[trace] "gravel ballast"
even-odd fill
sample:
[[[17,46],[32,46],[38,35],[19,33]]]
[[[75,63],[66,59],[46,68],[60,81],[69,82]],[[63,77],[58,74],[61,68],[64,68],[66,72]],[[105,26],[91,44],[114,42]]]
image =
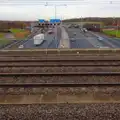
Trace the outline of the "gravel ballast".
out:
[[[55,83],[53,84],[58,83],[56,84],[60,83],[64,84],[68,83],[75,84],[73,83],[80,84],[120,84],[120,75],[114,75],[116,76],[109,75],[103,76],[99,75],[101,76],[97,75],[99,76],[92,75],[88,76],[83,75],[71,76],[73,75],[65,76],[58,76],[52,75],[54,76],[50,75],[52,76],[37,75],[36,77],[36,75],[30,76],[29,74],[25,76],[16,76],[18,75],[10,76],[0,76],[1,79],[0,80],[1,85],[3,83]]]
[[[56,73],[57,72],[62,72],[60,73],[67,72],[103,72],[101,71],[106,72],[120,72],[120,68],[119,70],[120,67],[110,67],[106,66],[108,67],[0,67],[0,73],[20,73],[18,72],[23,73],[29,73],[27,72],[32,73],[41,73],[52,72]]]
[[[0,105],[0,120],[119,120],[120,118],[120,104],[45,104],[41,105],[36,104],[32,105]]]

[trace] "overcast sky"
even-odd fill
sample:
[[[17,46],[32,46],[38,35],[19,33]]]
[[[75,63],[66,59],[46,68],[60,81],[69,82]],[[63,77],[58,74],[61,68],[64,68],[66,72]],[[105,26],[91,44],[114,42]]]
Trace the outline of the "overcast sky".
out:
[[[56,4],[56,14],[57,18],[65,19],[68,18],[80,18],[81,16],[84,17],[106,17],[120,17],[120,0],[113,0],[110,2],[111,0],[60,0],[46,0],[48,1],[42,0],[0,0],[0,20],[37,20],[41,18],[47,19],[54,18],[55,16],[55,7],[54,7]],[[48,5],[46,7],[45,5],[47,1]]]

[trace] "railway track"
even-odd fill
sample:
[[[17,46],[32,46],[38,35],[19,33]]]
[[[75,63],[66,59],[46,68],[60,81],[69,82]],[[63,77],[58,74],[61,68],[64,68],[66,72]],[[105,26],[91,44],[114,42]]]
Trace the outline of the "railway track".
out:
[[[61,104],[65,103],[70,104],[78,104],[78,105],[82,103],[105,103],[120,103],[120,97],[118,96],[120,91],[120,84],[80,84],[82,85],[74,84],[34,84],[36,83],[32,84],[28,83],[26,84],[1,84],[0,87],[0,95],[1,93],[0,99],[0,103],[3,104],[13,104],[13,102],[18,105],[19,104],[41,104]]]
[[[66,58],[68,59],[62,58],[51,58],[53,57],[49,58],[43,58],[45,57],[35,58],[31,57],[29,58],[21,57],[15,58],[17,57],[1,57],[0,60],[0,65],[6,65],[6,66],[10,64],[19,64],[23,65],[21,64],[25,65],[24,64],[28,65],[26,64],[30,65],[34,63],[34,64],[39,65],[57,65],[55,66],[60,65],[82,65],[80,66],[85,65],[97,65],[95,64],[100,65],[119,65],[120,63],[120,58],[116,57],[95,57],[91,58],[87,57],[79,57],[72,59],[74,58]]]
[[[106,84],[110,83],[111,84],[116,84],[114,83],[119,84],[120,82],[120,72],[68,72],[64,73],[66,72],[60,73],[62,72],[55,72],[57,73],[52,72],[44,73],[46,72],[40,73],[31,73],[27,72],[29,73],[0,73],[0,79],[1,77],[0,81],[1,85],[3,83],[15,83],[13,84],[18,83],[39,83],[43,84],[48,83],[48,84],[55,83],[62,84],[60,83],[68,84],[66,83],[73,84],[87,84],[85,83],[92,84],[103,84],[107,83]]]
[[[39,118],[32,117],[37,120],[40,118],[45,119],[43,114],[47,114],[46,120],[52,116],[51,120],[55,118],[60,120],[62,118],[70,119],[71,120],[79,116],[78,119],[89,120],[93,119],[98,120],[102,119],[102,115],[107,118],[102,120],[107,120],[109,116],[114,114],[114,118],[120,118],[119,116],[120,110],[116,111],[116,108],[120,109],[120,95],[119,97],[120,91],[120,59],[119,55],[101,55],[97,56],[95,55],[69,56],[71,55],[64,56],[66,55],[60,56],[50,55],[46,56],[42,55],[34,56],[26,56],[24,55],[20,57],[15,55],[11,56],[7,56],[1,55],[0,58],[0,109],[2,110],[2,114],[0,111],[0,119],[7,120],[9,115],[9,119],[20,119],[19,115],[22,115],[23,119],[31,119],[33,114],[33,116],[40,116]],[[83,116],[80,114],[84,114],[84,111],[92,116],[87,115]],[[72,112],[74,115],[69,116]],[[110,111],[106,113],[106,109]],[[94,115],[99,116],[95,117]],[[97,113],[102,112],[99,114]]]
[[[0,84],[0,87],[3,88],[35,88],[46,87],[50,88],[53,87],[51,88],[56,87],[67,87],[69,88],[72,87],[70,88],[75,87],[114,87],[112,86],[117,87],[119,86],[120,88],[120,83],[118,84],[114,83],[112,84],[106,83],[108,84],[102,83],[104,84],[98,84],[94,83],[90,84],[86,83],[87,84],[82,83],[84,84],[77,84],[73,83],[75,84],[67,83],[68,84],[60,83],[46,83],[42,84],[40,83],[14,83],[16,84],[10,83],[6,83],[4,84]]]

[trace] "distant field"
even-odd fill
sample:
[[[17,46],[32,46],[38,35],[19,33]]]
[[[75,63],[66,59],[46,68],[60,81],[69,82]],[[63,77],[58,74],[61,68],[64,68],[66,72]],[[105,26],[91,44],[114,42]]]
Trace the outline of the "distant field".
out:
[[[118,30],[103,30],[103,32],[107,35],[109,35],[115,37],[119,37],[120,39],[120,30],[116,31]]]
[[[80,23],[85,24],[85,23],[92,24],[99,24],[104,25],[104,23],[102,22],[93,22],[95,21],[91,22],[82,22],[78,21],[80,22],[67,22],[69,23],[78,24],[82,24]]]
[[[84,23],[95,24],[104,24],[101,22],[81,22]],[[82,23],[80,22],[73,22],[76,23]]]

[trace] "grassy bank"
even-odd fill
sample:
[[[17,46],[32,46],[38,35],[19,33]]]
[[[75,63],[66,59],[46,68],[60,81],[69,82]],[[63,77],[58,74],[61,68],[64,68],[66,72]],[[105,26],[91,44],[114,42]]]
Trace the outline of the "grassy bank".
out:
[[[27,36],[31,33],[29,31],[21,29],[10,29],[11,33],[7,33],[1,32],[0,35],[0,48],[2,46],[6,46],[4,45],[9,44],[13,42],[13,40],[25,40],[23,39],[27,38]],[[8,34],[9,34],[13,35],[13,39],[10,38],[5,36]]]
[[[0,38],[4,38],[4,34],[2,33],[0,33]]]
[[[120,38],[120,30],[103,30],[103,34],[104,33],[107,35]]]
[[[3,46],[7,44],[11,43],[11,41],[6,39],[0,39],[0,46]]]

